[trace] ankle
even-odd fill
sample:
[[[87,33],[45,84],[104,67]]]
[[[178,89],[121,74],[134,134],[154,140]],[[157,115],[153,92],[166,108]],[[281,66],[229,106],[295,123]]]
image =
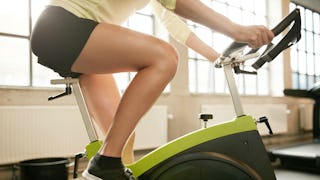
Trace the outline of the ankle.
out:
[[[93,158],[93,163],[94,163],[100,167],[106,169],[123,169],[124,167],[123,163],[122,162],[121,157],[112,157],[99,154],[96,154]]]

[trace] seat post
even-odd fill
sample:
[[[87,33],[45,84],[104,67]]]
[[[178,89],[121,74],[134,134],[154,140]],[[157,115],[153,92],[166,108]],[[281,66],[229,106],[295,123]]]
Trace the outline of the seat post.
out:
[[[67,87],[71,85],[77,102],[79,109],[81,113],[82,117],[88,136],[90,140],[90,142],[93,142],[98,141],[98,137],[94,127],[93,123],[89,114],[81,88],[78,78],[73,78],[67,77],[64,79],[55,79],[51,80],[51,84],[65,84],[68,86]],[[71,92],[69,93],[62,93],[66,95],[71,94]],[[58,95],[58,97],[62,97],[60,96]]]

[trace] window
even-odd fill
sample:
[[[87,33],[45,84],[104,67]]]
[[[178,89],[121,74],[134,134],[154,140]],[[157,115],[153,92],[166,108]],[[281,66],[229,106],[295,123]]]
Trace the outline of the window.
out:
[[[0,80],[0,85],[19,86],[45,86],[49,85],[49,79],[59,76],[52,71],[37,64],[36,61],[36,57],[32,55],[29,44],[32,27],[48,0],[37,1],[17,0],[2,0],[0,10],[0,22],[5,25],[0,27],[0,42],[1,46],[0,57],[1,66],[0,69],[1,73]]]
[[[223,70],[214,68],[214,65],[203,57],[197,54],[193,51],[189,49],[189,88],[191,93],[207,93],[211,92],[216,93],[225,93],[229,90],[227,88]],[[218,12],[226,16],[235,22],[245,24],[243,25],[262,24],[266,25],[266,0],[203,0],[204,3]],[[253,75],[237,75],[236,78],[238,84],[240,94],[255,95],[265,95],[269,94],[268,66],[266,63],[259,71],[257,76]],[[192,30],[205,42],[221,53],[232,41],[230,38],[210,30],[207,28],[195,23],[187,21]],[[249,66],[245,68],[249,68]]]
[[[307,89],[311,87],[316,82],[320,81],[320,14],[311,10],[294,3],[290,3],[290,9],[292,10],[296,8],[300,9],[302,23],[301,21],[301,38],[298,44],[291,49],[291,58],[292,80],[292,88],[301,89]]]
[[[1,0],[0,13],[0,21],[2,25],[0,28],[0,45],[1,43],[0,60],[1,65],[0,70],[1,74],[0,79],[0,85],[13,86],[29,86],[46,87],[50,86],[50,79],[61,78],[57,73],[37,63],[37,57],[31,53],[30,46],[29,47],[32,28],[40,14],[49,0]],[[123,26],[149,34],[154,34],[154,19],[151,13],[151,9],[147,7],[139,11],[128,20]],[[115,76],[122,92],[134,76],[134,73],[120,73]]]
[[[0,68],[1,73],[0,80],[0,85],[29,85],[29,71],[28,67],[30,63],[29,58],[30,55],[29,48],[28,38],[30,33],[29,25],[30,21],[29,16],[28,1],[20,2],[17,0],[6,0],[8,1],[2,2],[2,6],[0,6],[0,20],[2,25],[0,27],[0,45],[1,43],[0,60],[1,65]]]

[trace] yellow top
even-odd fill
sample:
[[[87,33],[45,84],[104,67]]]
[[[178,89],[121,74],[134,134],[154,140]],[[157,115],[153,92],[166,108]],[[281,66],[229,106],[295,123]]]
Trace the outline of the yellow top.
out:
[[[176,15],[172,12],[175,8],[176,0],[51,0],[49,5],[58,6],[63,8],[74,14],[79,17],[93,20],[101,23],[102,22],[110,23],[120,25],[127,20],[129,16],[136,12],[137,10],[141,9],[149,4],[152,6],[153,12],[155,15],[162,23],[167,29],[170,34],[178,41],[184,45],[191,32],[187,25]]]

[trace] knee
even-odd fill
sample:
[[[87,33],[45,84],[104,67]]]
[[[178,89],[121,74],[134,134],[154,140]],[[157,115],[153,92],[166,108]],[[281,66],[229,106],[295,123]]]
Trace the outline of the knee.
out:
[[[159,52],[160,54],[156,62],[158,69],[161,72],[159,73],[163,73],[171,77],[172,78],[175,74],[177,70],[178,65],[178,61],[179,57],[177,52],[175,48],[169,44],[165,43],[159,45]]]

